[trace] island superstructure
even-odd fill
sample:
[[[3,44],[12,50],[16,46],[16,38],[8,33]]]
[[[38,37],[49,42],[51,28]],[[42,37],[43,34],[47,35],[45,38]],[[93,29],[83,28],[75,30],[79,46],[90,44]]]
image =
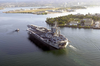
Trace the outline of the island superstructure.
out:
[[[60,34],[60,32],[59,28],[58,28],[56,23],[55,22],[55,26],[51,28],[51,30],[48,29],[44,27],[38,27],[34,25],[28,25],[28,31],[31,36],[32,37],[36,39],[36,40],[49,47],[54,47],[52,48],[59,49],[66,48],[67,44],[68,46],[69,40],[67,38]]]

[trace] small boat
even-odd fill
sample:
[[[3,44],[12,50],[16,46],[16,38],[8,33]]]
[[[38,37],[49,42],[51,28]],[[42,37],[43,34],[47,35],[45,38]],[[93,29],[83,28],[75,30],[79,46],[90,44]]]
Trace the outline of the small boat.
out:
[[[18,32],[20,30],[18,29],[14,30]]]

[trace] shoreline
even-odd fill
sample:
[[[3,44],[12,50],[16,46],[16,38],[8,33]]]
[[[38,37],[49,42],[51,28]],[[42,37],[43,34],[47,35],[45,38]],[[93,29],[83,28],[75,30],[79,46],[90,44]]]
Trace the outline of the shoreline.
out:
[[[34,8],[26,9],[20,8],[22,9],[11,10],[3,12],[4,13],[28,13],[40,15],[49,14],[61,13],[70,12],[74,12],[78,9],[88,9],[84,7],[85,8],[80,7],[82,8],[76,7],[73,8],[69,7],[66,8],[62,7],[58,7],[56,8]]]
[[[73,25],[75,26],[71,25],[58,25],[58,27],[66,27],[73,28],[77,28],[82,29],[80,28],[87,29],[100,29],[100,27],[96,27],[86,26],[77,26]],[[46,22],[48,25],[53,26],[53,24],[49,24]]]
[[[80,26],[82,27],[76,26],[70,26],[66,25],[64,26],[57,26],[60,27],[68,27],[73,28],[77,28],[81,29],[79,28],[90,29],[100,29],[100,28],[90,27],[86,26],[88,27],[84,26]]]
[[[3,10],[5,8],[0,8],[0,10]]]
[[[19,9],[7,11],[3,12],[4,13],[34,13],[32,14],[39,12],[43,11],[43,12],[47,10],[55,10],[59,8],[34,8],[32,9]]]

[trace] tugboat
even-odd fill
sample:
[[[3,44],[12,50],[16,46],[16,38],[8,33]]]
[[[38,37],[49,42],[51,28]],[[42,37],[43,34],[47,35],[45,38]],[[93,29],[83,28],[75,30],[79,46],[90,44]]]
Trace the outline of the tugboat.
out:
[[[69,40],[62,35],[61,36],[60,31],[58,27],[57,28],[57,23],[55,23],[55,26],[51,28],[51,30],[48,29],[44,27],[40,27],[33,25],[27,25],[28,29],[28,32],[30,36],[34,38],[39,42],[44,45],[46,45],[46,49],[47,47],[51,47],[57,49],[62,49],[67,47],[69,42]]]

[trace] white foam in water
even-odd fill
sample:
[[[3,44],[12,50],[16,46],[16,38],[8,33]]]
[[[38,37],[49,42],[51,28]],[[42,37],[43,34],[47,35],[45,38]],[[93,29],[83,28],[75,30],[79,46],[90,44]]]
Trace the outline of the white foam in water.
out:
[[[78,51],[78,49],[71,45],[68,46],[75,51]]]

